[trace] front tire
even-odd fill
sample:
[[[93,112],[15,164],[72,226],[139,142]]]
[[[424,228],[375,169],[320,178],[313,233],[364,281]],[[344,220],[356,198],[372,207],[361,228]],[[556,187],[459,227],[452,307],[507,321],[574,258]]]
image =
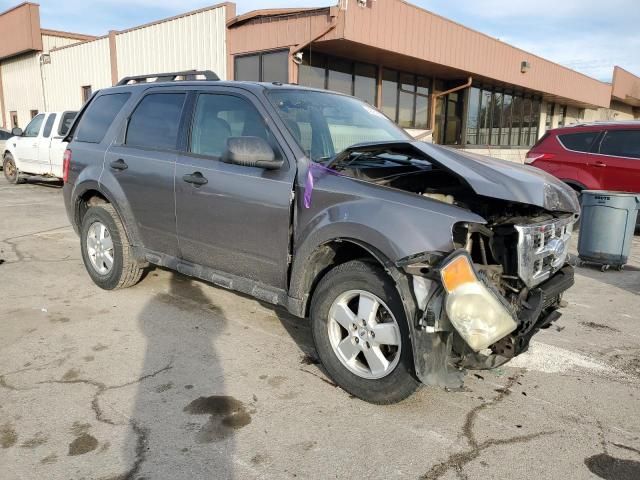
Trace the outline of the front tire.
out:
[[[135,260],[122,223],[114,207],[110,204],[103,204],[89,208],[83,218],[81,230],[81,249],[83,261],[90,277],[101,289],[110,290],[125,288],[135,285],[142,278],[143,270]]]
[[[3,162],[3,172],[6,180],[11,184],[16,184],[20,183],[20,179],[19,172],[16,165],[14,158],[11,154],[7,153],[4,157]]]
[[[413,358],[408,326],[401,298],[393,282],[381,268],[363,261],[350,261],[333,269],[319,283],[313,297],[310,312],[314,342],[319,356],[330,377],[344,390],[365,401],[376,404],[389,404],[398,402],[408,397],[418,388],[419,383],[413,374]]]

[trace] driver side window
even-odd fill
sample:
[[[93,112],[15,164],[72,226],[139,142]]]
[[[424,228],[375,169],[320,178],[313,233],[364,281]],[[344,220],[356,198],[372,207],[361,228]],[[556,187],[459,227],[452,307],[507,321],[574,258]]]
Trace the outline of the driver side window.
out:
[[[201,155],[216,157],[221,157],[227,145],[227,139],[233,137],[250,136],[262,138],[274,147],[275,144],[258,110],[248,101],[239,97],[221,94],[200,94],[197,100],[190,138],[190,152]]]
[[[25,129],[23,135],[25,137],[37,137],[40,131],[45,115],[43,114],[39,114],[35,116]]]

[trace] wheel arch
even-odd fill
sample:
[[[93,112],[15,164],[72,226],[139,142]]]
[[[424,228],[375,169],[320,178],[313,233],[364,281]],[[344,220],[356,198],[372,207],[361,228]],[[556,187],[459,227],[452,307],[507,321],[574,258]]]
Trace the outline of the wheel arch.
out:
[[[127,220],[127,211],[114,199],[118,197],[96,182],[92,181],[80,184],[76,187],[73,196],[74,200],[73,209],[74,227],[79,232],[85,212],[92,206],[102,203],[107,203],[112,205],[120,219],[122,223],[129,242],[132,246],[140,245],[139,236],[135,226],[132,222]]]
[[[406,288],[401,288],[402,280],[405,276],[382,251],[365,241],[359,239],[346,237],[335,237],[317,244],[311,248],[305,248],[303,253],[298,253],[292,269],[289,293],[289,297],[294,303],[293,307],[294,313],[301,317],[308,317],[311,300],[318,284],[330,270],[346,262],[357,259],[370,261],[376,264],[386,272],[396,284],[403,300],[408,292]]]

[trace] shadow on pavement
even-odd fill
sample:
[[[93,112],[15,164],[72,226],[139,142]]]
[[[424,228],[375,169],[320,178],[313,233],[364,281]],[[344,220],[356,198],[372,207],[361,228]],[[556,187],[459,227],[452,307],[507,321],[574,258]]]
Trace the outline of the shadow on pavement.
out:
[[[251,422],[251,416],[242,402],[225,394],[224,370],[214,348],[214,338],[223,331],[226,320],[221,311],[206,298],[197,282],[172,272],[168,292],[160,292],[148,301],[138,318],[138,325],[145,338],[146,347],[140,380],[137,384],[133,409],[130,418],[130,433],[124,445],[124,456],[129,459],[135,451],[132,469],[120,478],[125,479],[150,478],[233,478],[234,436],[236,431]]]

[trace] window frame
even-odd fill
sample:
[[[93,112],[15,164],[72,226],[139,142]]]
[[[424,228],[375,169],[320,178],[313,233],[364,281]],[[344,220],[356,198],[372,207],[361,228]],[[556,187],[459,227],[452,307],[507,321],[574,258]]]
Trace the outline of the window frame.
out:
[[[73,124],[75,121],[79,113],[78,111],[65,111],[61,113],[61,117],[59,122],[58,125],[57,133],[58,137],[63,138],[67,135],[73,126]],[[64,119],[67,114],[74,114],[71,124],[66,132],[61,131],[64,125]]]
[[[267,50],[249,53],[234,55],[233,61],[234,73],[234,81],[244,81],[242,80],[238,80],[236,76],[237,74],[237,60],[243,58],[253,57],[257,57],[258,61],[258,80],[245,80],[250,81],[265,82],[264,77],[263,56],[271,54],[282,53],[286,53],[288,59],[289,54],[289,50],[280,48],[277,49]],[[288,83],[289,77],[289,64],[287,61],[287,82],[279,82],[282,83]],[[326,86],[326,79],[325,84]]]
[[[109,132],[114,126],[119,115],[121,115],[127,104],[131,102],[132,98],[136,98],[133,91],[129,90],[108,92],[98,95],[97,92],[92,97],[92,101],[86,103],[78,113],[77,116],[64,139],[71,139],[76,142],[97,145],[101,144],[107,136]],[[78,128],[82,119],[93,104],[101,98],[114,95],[125,95],[126,99],[114,117],[110,124],[106,129],[102,137],[99,141],[95,141],[79,140],[77,137]]]
[[[45,122],[46,115],[43,113],[39,113],[31,119],[31,121],[26,125],[22,135],[23,138],[37,138],[43,130]],[[38,129],[38,130],[35,135],[26,135],[27,130],[31,124],[37,117],[41,116],[42,120]]]
[[[471,97],[470,93],[472,88],[479,89],[478,102],[478,124],[475,136],[475,143],[468,143],[467,129],[463,128],[462,133],[463,137],[461,145],[465,148],[514,149],[531,148],[537,141],[541,112],[542,96],[517,91],[511,88],[504,88],[479,84],[475,84],[465,90],[465,109],[463,121],[466,125]],[[480,143],[483,117],[482,111],[485,97],[485,92],[489,94],[489,105],[486,115],[490,122],[486,127],[487,143]],[[494,127],[494,110],[496,106],[495,97],[496,93],[502,95],[499,127]],[[505,113],[504,104],[504,98],[507,94],[512,98],[509,107],[509,126],[502,126]],[[539,105],[536,118],[531,118],[534,112],[533,106],[535,102]],[[508,140],[507,144],[502,144],[502,137],[508,129]],[[517,138],[513,140],[514,128],[519,130]],[[493,129],[498,137],[497,144],[493,144],[494,138]],[[529,116],[526,127],[524,124],[527,112]],[[528,112],[524,110],[527,102],[529,106]]]
[[[577,153],[598,153],[602,139],[606,130],[599,130],[597,131],[588,131],[568,133],[558,133],[556,136],[558,143],[566,150],[570,152]],[[589,149],[585,151],[577,150],[570,148],[566,145],[562,139],[562,137],[566,136],[583,134],[587,134],[589,133],[596,133],[596,135],[589,147]]]
[[[283,167],[278,170],[284,171],[290,169],[290,164],[287,153],[282,146],[288,144],[282,136],[278,128],[274,128],[274,121],[271,114],[265,108],[261,103],[256,101],[251,97],[236,89],[217,88],[213,89],[196,89],[191,91],[183,110],[181,126],[182,142],[179,143],[179,154],[183,156],[205,160],[209,160],[230,165],[222,162],[221,157],[217,156],[197,153],[191,151],[192,134],[196,117],[198,98],[203,95],[207,95],[230,96],[238,98],[246,102],[257,111],[264,123],[265,128],[270,136],[274,139],[275,144],[269,144],[273,148],[276,156],[280,156],[284,161]]]
[[[122,140],[120,144],[123,147],[147,151],[170,152],[179,152],[181,147],[181,131],[184,119],[185,109],[187,105],[190,91],[180,90],[158,90],[154,89],[145,92],[135,103],[135,104],[127,115],[125,121],[122,134]],[[184,95],[182,107],[178,116],[178,128],[176,136],[176,141],[175,148],[172,149],[164,147],[160,148],[152,146],[128,144],[127,137],[131,119],[146,97],[154,95],[171,95]]]
[[[640,156],[638,157],[618,155],[614,155],[606,153],[601,153],[602,145],[608,135],[613,132],[639,132],[640,135],[640,129],[628,128],[616,128],[612,129],[610,128],[604,130],[601,135],[597,144],[597,152],[594,152],[598,155],[607,157],[612,158],[618,158],[628,160],[640,160]]]
[[[45,122],[44,123],[44,127],[42,130],[42,137],[45,138],[50,138],[53,132],[53,127],[57,117],[57,113],[50,113],[47,117]]]

